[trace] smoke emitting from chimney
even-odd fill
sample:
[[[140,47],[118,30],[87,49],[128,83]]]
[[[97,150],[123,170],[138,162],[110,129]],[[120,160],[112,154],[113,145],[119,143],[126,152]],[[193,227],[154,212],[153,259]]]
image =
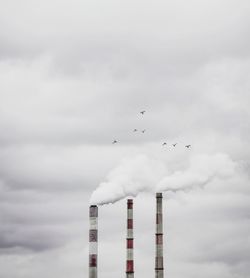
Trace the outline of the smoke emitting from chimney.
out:
[[[186,169],[170,172],[165,162],[150,158],[145,155],[139,155],[131,159],[126,159],[122,161],[120,165],[111,171],[107,177],[107,181],[101,183],[97,189],[93,193],[91,197],[90,203],[100,205],[116,202],[128,196],[136,196],[141,192],[158,192],[183,190],[189,188],[206,185],[207,183],[216,178],[222,178],[224,179],[233,176],[235,172],[235,164],[227,154],[219,154],[209,155],[205,154],[203,155],[195,155],[190,158],[188,167]]]

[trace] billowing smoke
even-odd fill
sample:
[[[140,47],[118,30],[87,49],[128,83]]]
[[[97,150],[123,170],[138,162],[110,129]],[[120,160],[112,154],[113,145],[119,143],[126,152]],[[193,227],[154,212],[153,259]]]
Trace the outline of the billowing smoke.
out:
[[[227,154],[217,154],[211,155],[203,154],[201,155],[195,155],[189,159],[188,165],[185,169],[171,172],[163,161],[152,159],[145,155],[139,155],[133,158],[123,160],[119,166],[115,168],[108,174],[106,182],[102,182],[99,186],[93,193],[91,197],[90,203],[100,205],[117,202],[127,196],[135,196],[141,192],[158,192],[184,190],[190,188],[203,186],[214,179],[223,179],[231,177],[234,174],[236,165]]]

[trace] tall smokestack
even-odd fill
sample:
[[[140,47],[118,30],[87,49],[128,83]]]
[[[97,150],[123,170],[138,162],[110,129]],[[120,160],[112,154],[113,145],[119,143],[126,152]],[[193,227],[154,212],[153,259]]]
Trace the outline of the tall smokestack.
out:
[[[164,276],[163,257],[163,234],[162,207],[162,193],[156,193],[156,238],[155,236],[156,244],[156,248],[155,267],[155,278],[163,278]]]
[[[97,246],[98,240],[98,207],[95,205],[91,205],[89,209],[89,219],[90,223],[89,238],[89,278],[97,278],[97,258],[98,244]]]
[[[126,278],[134,278],[134,269],[133,250],[133,201],[132,199],[128,199],[127,202],[127,254],[126,273]]]

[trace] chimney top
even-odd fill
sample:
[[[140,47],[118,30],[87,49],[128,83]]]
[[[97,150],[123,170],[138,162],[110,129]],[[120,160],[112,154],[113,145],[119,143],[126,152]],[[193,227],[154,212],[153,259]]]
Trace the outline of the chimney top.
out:
[[[156,193],[156,198],[162,198],[162,193]]]

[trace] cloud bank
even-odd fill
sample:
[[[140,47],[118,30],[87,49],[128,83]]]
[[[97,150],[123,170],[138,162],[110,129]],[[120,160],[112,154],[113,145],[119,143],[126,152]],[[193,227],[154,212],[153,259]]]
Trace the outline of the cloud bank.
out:
[[[250,85],[250,0],[206,0],[144,1],[42,0],[9,0],[0,2],[0,267],[0,278],[85,277],[88,272],[88,209],[90,196],[100,183],[104,193],[94,197],[101,202],[113,201],[131,194],[137,194],[135,205],[135,255],[137,276],[147,278],[154,276],[154,216],[155,201],[151,192],[168,189],[164,199],[166,234],[166,275],[173,278],[206,278],[248,278],[250,271],[250,246],[249,241],[250,219],[250,191],[249,187],[250,167],[249,91]],[[126,201],[122,200],[111,205],[100,207],[100,263],[99,268],[102,278],[115,278],[124,276],[126,217]],[[185,144],[193,144],[191,153],[180,148]],[[133,134],[134,128],[146,130],[145,134]],[[138,112],[145,109],[147,111],[143,119]],[[115,138],[120,142],[114,147],[111,143]],[[162,148],[162,142],[168,142],[166,148]],[[170,145],[177,142],[174,150]]]

